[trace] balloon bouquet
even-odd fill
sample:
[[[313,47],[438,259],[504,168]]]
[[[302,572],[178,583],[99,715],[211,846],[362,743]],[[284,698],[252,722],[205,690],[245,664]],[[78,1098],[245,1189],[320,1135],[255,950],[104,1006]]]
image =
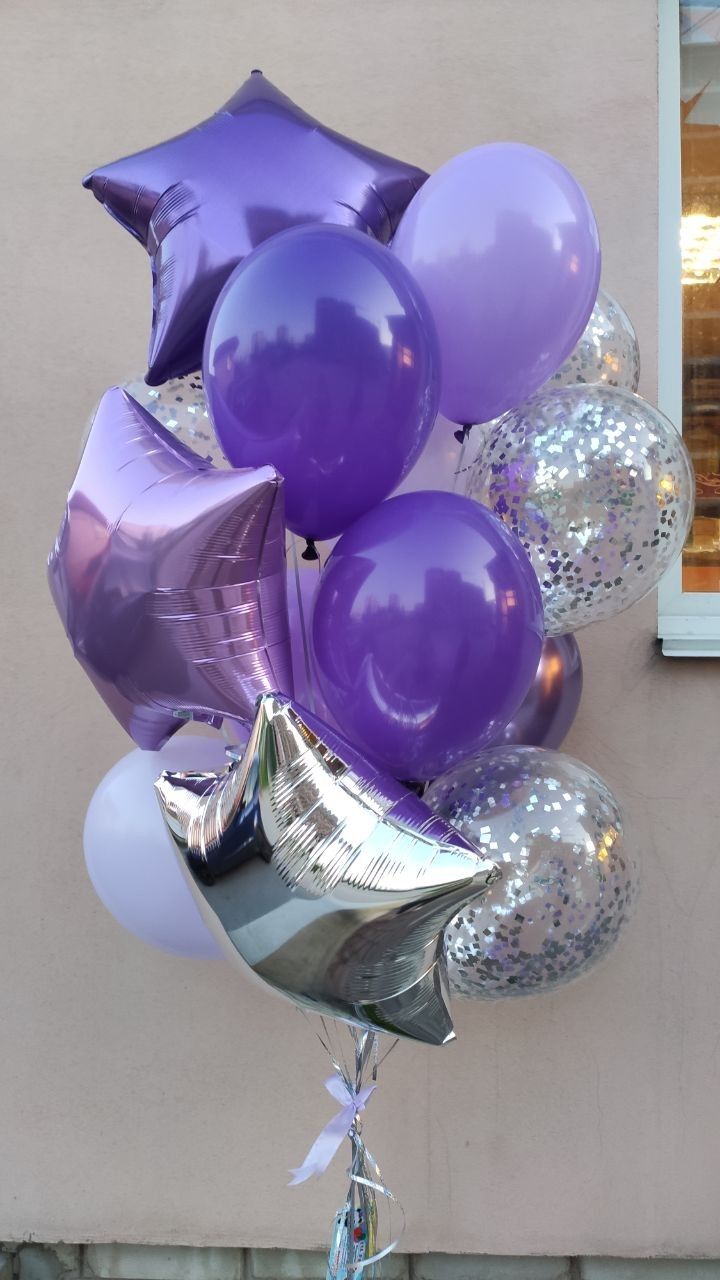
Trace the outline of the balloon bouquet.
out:
[[[137,747],[99,785],[84,826],[87,866],[99,896],[121,923],[153,944],[188,956],[231,955],[302,1008],[318,1013],[335,1071],[327,1086],[341,1106],[293,1180],[323,1171],[346,1134],[353,1144],[348,1197],[336,1220],[329,1270],[334,1277],[373,1265],[384,1252],[378,1241],[378,1197],[393,1200],[362,1140],[360,1119],[377,1073],[379,1032],[442,1045],[453,1037],[448,991],[480,999],[544,991],[583,972],[609,950],[626,920],[636,892],[636,868],[617,801],[596,773],[557,751],[577,711],[583,677],[574,631],[626,608],[650,590],[681,551],[693,510],[693,474],[675,427],[637,396],[638,346],[628,317],[599,287],[600,251],[593,213],[580,186],[560,163],[529,145],[483,145],[449,161],[432,176],[327,130],[255,72],[219,113],[184,135],[92,172],[84,182],[152,259],[153,319],[147,379],[106,391],[93,420],[49,565],[51,591],[76,656]],[[213,738],[172,734],[191,719],[224,729]],[[349,1056],[337,1026],[350,1026]]]

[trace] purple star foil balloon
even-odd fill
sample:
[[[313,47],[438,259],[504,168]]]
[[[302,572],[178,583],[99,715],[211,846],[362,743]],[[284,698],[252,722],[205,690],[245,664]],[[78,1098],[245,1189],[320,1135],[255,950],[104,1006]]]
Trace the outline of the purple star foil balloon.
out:
[[[200,367],[205,330],[216,298],[235,266],[258,245],[279,231],[301,224],[324,222],[354,227],[386,242],[394,232],[406,207],[428,175],[421,170],[372,150],[322,126],[255,71],[231,100],[214,116],[178,137],[93,171],[83,181],[117,221],[146,246],[153,268],[153,316],[147,380],[152,386]]]
[[[219,471],[187,449],[120,387],[107,391],[98,408],[67,503],[64,519],[49,561],[50,589],[76,656],[116,717],[140,748],[157,750],[188,717],[218,724],[224,716],[252,723],[256,698],[264,692],[293,690],[286,592],[282,479],[271,466],[241,471]]]

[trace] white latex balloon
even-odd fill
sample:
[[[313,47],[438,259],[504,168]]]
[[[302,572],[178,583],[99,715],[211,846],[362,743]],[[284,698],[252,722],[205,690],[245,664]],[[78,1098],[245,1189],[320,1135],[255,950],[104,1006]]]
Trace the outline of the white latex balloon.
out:
[[[84,847],[87,870],[94,887],[105,907],[123,927],[149,944],[174,954],[197,957],[219,957],[222,953],[203,920],[180,868],[155,795],[154,782],[164,770],[217,770],[227,763],[224,740],[191,734],[172,738],[159,752],[135,750],[121,759],[102,779],[90,803],[84,825]]]

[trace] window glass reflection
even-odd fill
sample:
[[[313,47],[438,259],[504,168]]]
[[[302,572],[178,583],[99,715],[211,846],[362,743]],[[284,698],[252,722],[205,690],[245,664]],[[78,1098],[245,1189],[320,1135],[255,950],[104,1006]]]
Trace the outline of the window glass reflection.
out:
[[[720,592],[720,1],[685,3],[681,1],[681,105],[682,213],[683,375],[683,433],[694,462],[697,479],[696,515],[683,555],[682,586],[684,592]]]

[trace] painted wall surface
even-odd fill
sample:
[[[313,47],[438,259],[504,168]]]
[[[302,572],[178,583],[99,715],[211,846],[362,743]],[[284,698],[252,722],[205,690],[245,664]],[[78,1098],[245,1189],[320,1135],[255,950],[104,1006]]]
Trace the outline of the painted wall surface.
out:
[[[105,387],[143,368],[150,304],[149,270],[143,252],[78,185],[87,168],[174,134],[212,112],[256,65],[308,110],[342,131],[430,168],[473,143],[506,138],[524,140],[555,152],[582,180],[597,210],[604,246],[604,280],[637,322],[644,360],[643,390],[652,399],[656,383],[656,8],[654,0],[291,0],[126,0],[122,3],[3,0],[3,181],[2,186],[3,484],[3,870],[0,897],[0,1237],[310,1247],[323,1243],[344,1182],[340,1165],[321,1182],[288,1192],[285,1179],[329,1114],[324,1057],[305,1018],[224,964],[173,959],[136,943],[105,914],[86,880],[80,848],[83,813],[98,779],[129,746],[72,658],[45,589],[44,568],[87,417]],[[568,747],[600,771],[623,798],[644,867],[644,896],[629,937],[607,965],[575,986],[533,1001],[457,1006],[458,1043],[438,1052],[403,1044],[392,1056],[368,1115],[366,1136],[407,1210],[406,1248],[497,1253],[720,1254],[718,1093],[720,1085],[720,900],[717,662],[662,660],[654,645],[654,600],[581,635],[588,691]]]

